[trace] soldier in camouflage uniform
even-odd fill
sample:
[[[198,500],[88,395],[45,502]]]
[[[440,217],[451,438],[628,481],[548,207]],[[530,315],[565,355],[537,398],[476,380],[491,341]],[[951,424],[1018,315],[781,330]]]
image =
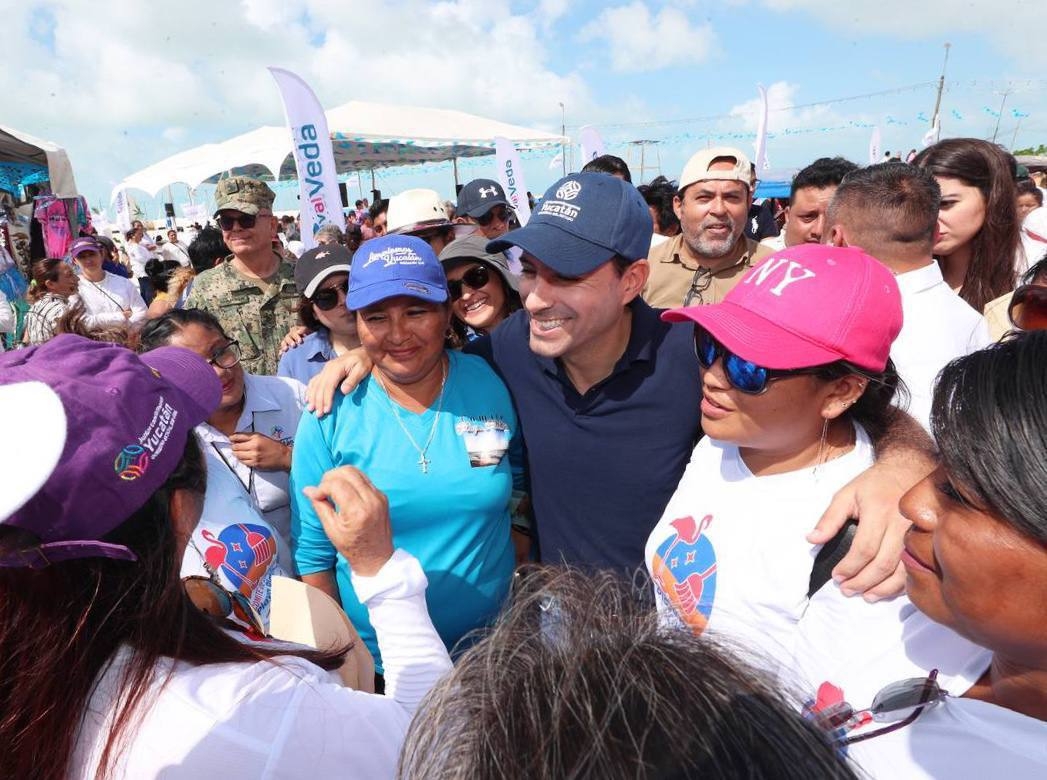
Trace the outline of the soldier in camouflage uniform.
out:
[[[185,307],[205,309],[217,318],[229,337],[239,342],[244,369],[250,373],[276,375],[281,340],[297,322],[295,306],[298,296],[293,277],[293,266],[272,250],[276,219],[271,210],[276,195],[264,182],[247,177],[239,176],[221,180],[215,190],[216,215],[224,240],[233,253],[224,262],[196,277]]]

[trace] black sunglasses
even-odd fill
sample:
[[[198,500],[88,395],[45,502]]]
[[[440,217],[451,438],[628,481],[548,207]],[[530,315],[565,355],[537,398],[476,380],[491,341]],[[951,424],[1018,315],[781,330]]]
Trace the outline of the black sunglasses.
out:
[[[462,297],[463,293],[463,285],[468,287],[473,290],[479,290],[490,282],[490,272],[487,266],[480,264],[470,269],[463,274],[460,280],[448,280],[447,285],[451,301],[456,301]]]
[[[481,226],[487,227],[493,220],[497,219],[503,222],[508,222],[511,215],[509,210],[504,207],[494,207],[481,216],[476,218],[476,222]]]
[[[218,222],[222,230],[228,231],[233,229],[234,225],[239,224],[242,229],[251,229],[255,227],[259,215],[250,215],[242,213],[236,216],[224,214],[218,216]]]
[[[700,365],[705,369],[711,368],[718,358],[723,358],[724,373],[730,385],[742,393],[757,395],[765,393],[772,381],[786,377],[817,373],[822,367],[791,369],[769,369],[743,359],[731,352],[703,328],[696,326],[694,330],[695,352]]]
[[[347,294],[348,288],[348,279],[337,285],[319,290],[314,293],[310,299],[313,304],[319,309],[323,311],[329,311],[337,307],[339,303],[339,290],[344,298]]]

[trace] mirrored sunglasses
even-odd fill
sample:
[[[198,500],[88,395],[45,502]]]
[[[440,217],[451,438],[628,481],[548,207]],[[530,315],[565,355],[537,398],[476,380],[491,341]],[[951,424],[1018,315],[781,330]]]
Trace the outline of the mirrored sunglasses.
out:
[[[890,684],[879,691],[868,708],[856,710],[844,701],[816,710],[809,703],[804,710],[804,714],[822,728],[834,735],[836,742],[842,745],[848,745],[868,740],[903,728],[911,724],[927,709],[943,701],[949,695],[937,683],[938,670],[934,669],[926,678],[911,678]],[[885,727],[852,736],[845,736],[851,731],[873,722],[891,724]]]
[[[261,618],[248,599],[241,592],[226,590],[213,572],[208,576],[192,575],[182,579],[184,589],[195,606],[207,614],[220,619],[231,619],[248,627],[263,637],[266,633]]]
[[[490,279],[490,271],[486,265],[480,264],[466,271],[459,280],[448,280],[447,285],[451,301],[457,301],[463,296],[463,286],[466,286],[473,290],[479,290],[489,283]]]
[[[695,325],[694,332],[695,351],[699,364],[705,369],[711,368],[718,358],[722,358],[724,374],[731,386],[743,393],[757,395],[765,393],[771,382],[784,377],[818,373],[819,367],[795,369],[769,369],[743,359],[732,353],[703,328]]]
[[[339,305],[340,293],[343,300],[346,297],[348,289],[348,279],[334,286],[318,290],[311,296],[310,301],[319,309],[323,311],[331,311]]]

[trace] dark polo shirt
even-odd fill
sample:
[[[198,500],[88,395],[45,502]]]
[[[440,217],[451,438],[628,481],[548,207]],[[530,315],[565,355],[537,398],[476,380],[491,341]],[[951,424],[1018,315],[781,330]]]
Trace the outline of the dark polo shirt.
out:
[[[635,569],[642,565],[645,542],[680,480],[696,440],[700,424],[700,383],[691,325],[662,323],[657,311],[638,298],[632,304],[632,328],[628,346],[610,375],[581,396],[558,361],[537,356],[529,348],[529,319],[525,311],[516,312],[487,338],[470,343],[465,350],[484,356],[501,376],[513,395],[528,453],[529,474],[542,560],[547,563],[565,562],[585,566]]]

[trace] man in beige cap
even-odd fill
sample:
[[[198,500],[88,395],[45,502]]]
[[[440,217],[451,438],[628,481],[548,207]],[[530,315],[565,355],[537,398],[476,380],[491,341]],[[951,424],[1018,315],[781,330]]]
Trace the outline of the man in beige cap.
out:
[[[725,146],[699,151],[689,159],[681,175],[673,205],[681,226],[681,233],[657,246],[649,253],[650,277],[642,295],[650,305],[657,308],[670,308],[701,303],[718,303],[757,258],[771,253],[743,235],[752,196],[751,162],[741,151]]]
[[[295,306],[298,296],[293,277],[293,267],[272,249],[277,223],[272,211],[275,194],[265,182],[247,177],[238,176],[220,180],[215,193],[216,209],[215,216],[225,241],[232,253],[224,262],[196,277],[186,303],[186,308],[200,308],[208,311],[216,317],[229,337],[239,342],[242,367],[251,374],[276,375],[281,339],[297,324]]]

